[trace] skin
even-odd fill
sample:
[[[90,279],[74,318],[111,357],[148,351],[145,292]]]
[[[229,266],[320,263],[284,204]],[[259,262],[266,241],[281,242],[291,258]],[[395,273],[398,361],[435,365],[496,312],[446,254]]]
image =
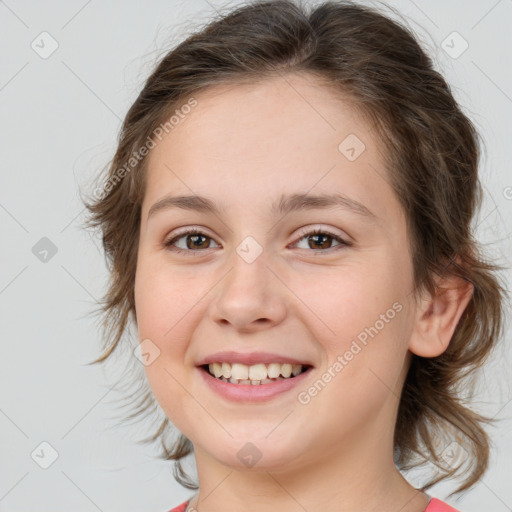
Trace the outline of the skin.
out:
[[[135,291],[139,340],[151,339],[161,354],[144,369],[156,399],[173,424],[193,442],[200,487],[194,507],[202,512],[241,509],[253,512],[274,510],[334,512],[392,510],[403,512],[421,512],[427,507],[428,497],[408,483],[393,464],[393,433],[399,398],[411,354],[433,357],[445,351],[472,290],[448,278],[441,284],[452,289],[441,296],[413,297],[413,268],[404,214],[388,180],[381,149],[369,125],[349,102],[341,99],[306,75],[289,74],[250,85],[214,86],[195,96],[199,104],[151,150],[141,220]],[[315,366],[304,385],[262,404],[233,403],[212,392],[205,384],[194,364],[201,358],[219,350],[271,351],[307,360]],[[281,195],[301,192],[326,193],[340,192],[364,204],[376,217],[375,221],[344,209],[300,211],[273,217],[269,205]],[[297,393],[307,389],[346,351],[360,332],[372,325],[397,301],[403,308],[307,405],[298,402]],[[226,209],[221,216],[177,209],[162,210],[148,219],[149,207],[170,193],[202,195],[218,202]],[[181,228],[197,226],[206,237],[198,249],[187,249],[186,235],[174,244],[189,253],[179,255],[163,245]],[[367,147],[355,161],[349,161],[337,148],[349,134],[355,134]],[[252,236],[264,250],[250,265],[235,250],[248,235]],[[263,454],[251,469],[242,463],[236,454],[249,440]],[[340,247],[334,238],[316,240],[303,234],[317,226],[353,244]]]

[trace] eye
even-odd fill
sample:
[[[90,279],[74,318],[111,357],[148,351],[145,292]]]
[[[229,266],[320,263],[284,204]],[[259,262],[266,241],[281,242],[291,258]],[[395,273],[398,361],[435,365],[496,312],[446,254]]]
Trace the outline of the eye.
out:
[[[174,252],[181,253],[192,252],[197,252],[196,249],[208,249],[211,247],[204,247],[205,243],[205,240],[213,240],[212,238],[206,235],[199,230],[195,228],[190,229],[181,233],[169,240],[164,242],[164,246],[170,250]],[[174,244],[181,239],[185,239],[185,248],[176,247]]]
[[[338,242],[338,248],[352,245],[351,243],[343,239],[339,236],[324,230],[318,228],[304,233],[303,236],[298,241],[309,238],[310,240],[307,244],[307,248],[315,249],[316,252],[326,252],[326,249],[332,249],[332,247],[326,247],[326,245],[331,245],[327,240],[332,239]],[[321,247],[314,247],[315,245]]]
[[[176,253],[197,253],[211,248],[208,241],[212,241],[213,239],[196,228],[191,228],[183,232],[164,242],[164,247]],[[309,238],[313,241],[308,243],[308,248],[313,249],[317,252],[325,252],[329,249],[333,249],[333,247],[325,247],[333,244],[328,242],[329,239],[335,240],[339,245],[334,247],[352,246],[352,243],[345,240],[339,236],[324,230],[316,228],[303,234],[299,241]],[[175,245],[175,243],[185,238],[184,248]]]

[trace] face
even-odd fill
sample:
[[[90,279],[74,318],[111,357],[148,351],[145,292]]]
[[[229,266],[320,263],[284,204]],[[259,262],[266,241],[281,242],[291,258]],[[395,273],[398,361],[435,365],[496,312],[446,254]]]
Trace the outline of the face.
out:
[[[153,349],[145,371],[153,393],[172,423],[192,441],[197,457],[242,470],[250,468],[249,454],[261,469],[292,468],[351,451],[383,449],[383,437],[391,439],[412,329],[412,264],[405,218],[388,181],[382,155],[370,126],[351,105],[306,76],[289,75],[254,84],[211,88],[196,96],[197,104],[149,153],[147,185],[142,210],[135,293],[139,339]],[[251,375],[260,379],[261,364],[292,361],[308,370],[294,377],[256,386],[224,382],[208,375],[201,363],[215,362],[259,364]],[[178,196],[201,196],[218,209],[199,208],[190,201],[170,202]],[[272,366],[286,375],[287,366]],[[246,366],[237,366],[236,375],[242,375]],[[325,197],[314,200],[297,195]]]

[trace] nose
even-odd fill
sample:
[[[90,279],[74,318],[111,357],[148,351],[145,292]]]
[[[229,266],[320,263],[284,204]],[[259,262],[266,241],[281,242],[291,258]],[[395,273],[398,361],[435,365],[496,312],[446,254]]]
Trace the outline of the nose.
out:
[[[218,324],[225,327],[230,326],[240,332],[254,332],[272,327],[281,323],[286,318],[288,289],[276,275],[276,271],[270,267],[264,253],[250,263],[235,253],[232,261],[232,265],[226,276],[222,279],[217,288],[215,297],[210,306],[212,318]]]

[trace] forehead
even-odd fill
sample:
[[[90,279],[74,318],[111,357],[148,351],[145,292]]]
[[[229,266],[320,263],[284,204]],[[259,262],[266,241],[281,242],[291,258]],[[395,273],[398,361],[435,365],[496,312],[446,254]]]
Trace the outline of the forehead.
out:
[[[166,142],[183,147],[195,147],[190,157],[206,155],[210,158],[247,160],[264,159],[286,153],[287,159],[314,150],[321,151],[327,149],[337,152],[337,143],[348,134],[359,135],[370,147],[374,141],[368,140],[368,126],[357,109],[339,93],[335,94],[333,89],[325,87],[314,76],[291,74],[269,78],[255,83],[231,84],[221,84],[207,88],[196,95],[197,105],[170,132],[151,154],[152,159],[157,157],[161,151],[167,151]]]
[[[320,83],[315,77],[304,75],[282,75],[251,84],[220,85],[209,88],[194,96],[198,104],[174,126],[150,152],[148,164],[147,186],[143,209],[144,216],[152,203],[166,193],[195,194],[218,198],[220,202],[238,201],[241,206],[247,206],[249,195],[253,204],[262,205],[261,201],[275,199],[278,195],[310,191],[314,186],[314,192],[341,192],[359,201],[375,203],[375,196],[380,194],[383,204],[386,199],[383,189],[387,181],[379,146],[369,124],[351,102]]]

